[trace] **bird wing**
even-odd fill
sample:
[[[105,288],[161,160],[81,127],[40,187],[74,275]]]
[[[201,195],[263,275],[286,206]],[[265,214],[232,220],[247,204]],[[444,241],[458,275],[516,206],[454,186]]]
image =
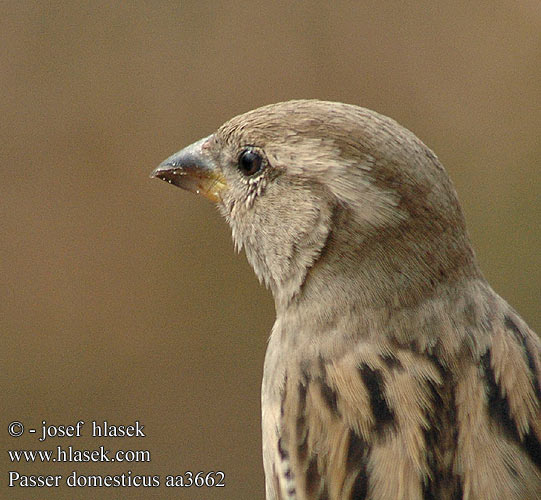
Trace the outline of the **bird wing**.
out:
[[[450,364],[426,352],[415,352],[410,348],[366,342],[337,359],[318,358],[317,362],[297,364],[297,372],[288,371],[280,409],[282,426],[278,445],[281,457],[287,459],[288,488],[282,488],[282,497],[300,500],[333,499],[484,499],[539,499],[541,491],[540,460],[541,422],[539,408],[540,352],[539,339],[520,319],[510,313],[492,325],[491,335],[475,352],[468,348]]]

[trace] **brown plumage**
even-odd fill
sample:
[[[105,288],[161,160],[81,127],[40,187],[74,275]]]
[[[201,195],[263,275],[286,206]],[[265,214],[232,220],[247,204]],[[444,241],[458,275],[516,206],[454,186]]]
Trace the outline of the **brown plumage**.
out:
[[[390,119],[356,106],[318,101],[291,101],[261,108],[231,119],[212,135],[168,158],[152,175],[189,190],[199,192],[214,200],[230,225],[237,248],[243,248],[257,275],[274,293],[277,317],[268,344],[262,389],[263,447],[267,499],[326,500],[429,500],[536,500],[541,497],[540,341],[511,307],[490,288],[477,266],[453,185],[435,155],[415,136]]]

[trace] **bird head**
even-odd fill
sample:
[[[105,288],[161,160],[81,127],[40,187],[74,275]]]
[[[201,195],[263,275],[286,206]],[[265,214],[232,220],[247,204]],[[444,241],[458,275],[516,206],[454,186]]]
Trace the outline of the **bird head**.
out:
[[[152,176],[206,197],[215,203],[232,228],[233,241],[238,249],[244,248],[248,259],[260,280],[272,289],[278,307],[284,307],[306,292],[324,297],[324,288],[338,287],[340,294],[366,301],[377,299],[386,300],[397,293],[406,300],[441,281],[449,280],[474,259],[465,231],[464,221],[452,184],[435,155],[415,136],[391,119],[357,106],[313,100],[299,100],[269,105],[235,117],[223,125],[214,133],[172,155],[153,171]]]

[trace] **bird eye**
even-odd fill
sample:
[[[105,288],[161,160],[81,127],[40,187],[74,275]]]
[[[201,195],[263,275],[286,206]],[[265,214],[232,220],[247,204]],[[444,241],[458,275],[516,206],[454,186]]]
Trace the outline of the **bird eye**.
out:
[[[243,151],[239,157],[238,166],[239,170],[246,176],[251,176],[255,174],[260,171],[262,167],[263,161],[262,157],[257,153],[248,149]]]

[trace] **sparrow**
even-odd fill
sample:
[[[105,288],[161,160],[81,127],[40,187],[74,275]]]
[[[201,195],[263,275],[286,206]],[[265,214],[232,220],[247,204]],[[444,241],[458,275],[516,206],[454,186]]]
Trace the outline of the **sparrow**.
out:
[[[540,340],[523,320],[487,283],[477,264],[454,187],[436,155],[413,134],[388,117],[354,105],[314,100],[297,100],[265,106],[230,119],[214,133],[170,156],[150,175],[211,199],[228,222],[236,248],[243,249],[258,278],[273,292],[277,317],[268,341],[262,385],[262,438],[267,500],[457,500],[538,500],[541,496]]]

